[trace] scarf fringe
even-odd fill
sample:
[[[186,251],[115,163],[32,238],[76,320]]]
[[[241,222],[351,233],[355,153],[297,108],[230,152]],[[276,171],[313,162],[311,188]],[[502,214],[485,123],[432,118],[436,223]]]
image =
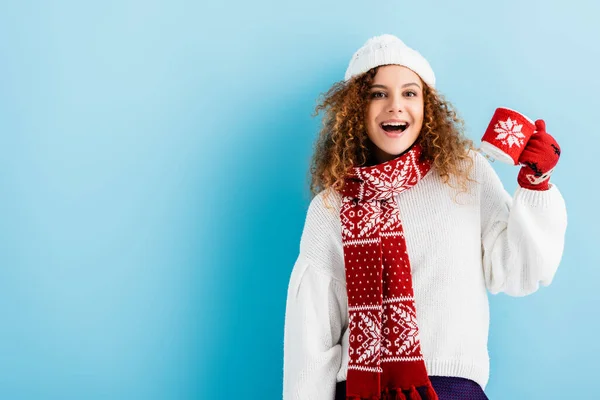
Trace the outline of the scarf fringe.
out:
[[[398,389],[397,391],[396,389],[396,393],[393,400],[407,400],[406,397],[402,391],[403,390]]]
[[[421,397],[415,386],[411,386],[409,393],[408,399],[411,400],[421,400]]]
[[[429,400],[439,400],[439,399],[431,383],[432,382],[428,383],[426,390],[426,394]]]
[[[345,400],[439,400],[439,399],[431,383],[428,383],[426,387],[425,397],[422,397],[415,386],[411,386],[409,390],[408,396],[403,393],[402,389],[399,388],[390,390],[388,387],[381,392],[381,396],[373,396],[369,398],[365,398],[358,396],[347,396]]]

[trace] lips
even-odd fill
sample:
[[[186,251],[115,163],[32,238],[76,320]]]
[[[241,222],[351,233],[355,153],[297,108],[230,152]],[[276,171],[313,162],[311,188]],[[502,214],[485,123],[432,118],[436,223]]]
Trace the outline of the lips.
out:
[[[407,128],[404,130],[391,131],[389,132],[381,128],[381,132],[387,136],[391,138],[397,139],[405,134],[408,128]]]
[[[392,119],[385,120],[381,122],[382,124],[385,123],[408,123],[408,121],[400,119],[401,118],[390,118]]]
[[[386,120],[388,121],[383,121],[380,125],[381,129],[389,133],[400,133],[404,131],[409,128],[410,124],[406,121],[398,120]]]
[[[411,125],[404,121],[400,121],[405,123],[406,124],[403,128],[393,129],[387,130],[383,128],[384,123],[380,124],[380,128],[384,135],[391,138],[396,139],[397,139],[404,135],[404,134],[410,126]]]

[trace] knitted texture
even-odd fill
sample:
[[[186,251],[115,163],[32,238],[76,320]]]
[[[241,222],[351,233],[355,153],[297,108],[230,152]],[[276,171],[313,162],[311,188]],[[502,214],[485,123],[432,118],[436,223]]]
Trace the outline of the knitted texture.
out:
[[[414,300],[410,263],[398,207],[395,201],[395,196],[417,185],[430,169],[432,164],[421,160],[422,148],[417,144],[400,156],[386,162],[367,167],[354,167],[346,178],[342,192],[343,196],[340,214],[347,286],[350,335],[347,399],[355,400],[388,397],[390,391],[403,397],[402,390],[409,391],[408,399],[421,400],[416,388],[431,386],[420,349],[418,324]],[[431,391],[425,399],[437,400],[436,392]]]
[[[490,360],[488,350],[489,315],[488,294],[504,293],[511,296],[527,296],[552,282],[561,260],[567,223],[566,205],[556,182],[546,191],[528,190],[517,186],[512,198],[505,190],[491,163],[479,153],[471,151],[469,155],[473,162],[467,193],[457,194],[458,190],[445,183],[434,168],[413,187],[395,196],[399,208],[411,269],[415,308],[418,316],[419,341],[428,375],[459,377],[473,380],[484,390],[489,378]],[[340,216],[342,197],[338,192],[323,190],[313,198],[307,208],[296,260],[290,272],[286,306],[283,351],[283,400],[330,400],[334,398],[336,382],[347,380],[350,340],[348,301]],[[466,160],[459,167],[468,168],[470,163]]]
[[[350,61],[344,76],[345,82],[356,76],[362,74],[377,66],[393,64],[407,67],[419,75],[424,82],[432,88],[435,88],[436,79],[433,71],[428,61],[417,51],[408,46],[396,36],[389,34],[382,35],[373,37],[367,40],[365,44],[355,52]]]
[[[534,132],[535,128],[534,122],[526,116],[514,110],[504,107],[499,107],[495,111],[482,138],[481,149],[493,158],[512,165],[517,165],[519,157],[523,151],[528,141]]]
[[[536,131],[531,137],[525,148],[519,158],[519,163],[524,165],[520,170],[517,179],[520,186],[532,190],[539,190],[544,191],[549,189],[549,181],[554,168],[558,162],[561,154],[561,150],[557,142],[551,135],[546,132],[546,128],[544,120],[540,119],[535,121]]]

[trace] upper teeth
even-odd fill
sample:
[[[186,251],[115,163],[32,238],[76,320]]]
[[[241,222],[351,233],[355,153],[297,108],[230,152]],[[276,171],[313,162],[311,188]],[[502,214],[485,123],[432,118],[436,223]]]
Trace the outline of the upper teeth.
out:
[[[381,124],[384,126],[388,125],[397,126],[404,126],[408,124],[405,122],[392,122],[390,123],[385,123]]]

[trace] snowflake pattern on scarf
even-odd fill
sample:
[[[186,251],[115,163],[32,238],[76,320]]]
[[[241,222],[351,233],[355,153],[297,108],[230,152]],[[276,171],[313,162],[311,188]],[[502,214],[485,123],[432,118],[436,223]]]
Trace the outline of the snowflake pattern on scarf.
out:
[[[349,370],[365,371],[382,373],[382,363],[399,362],[411,362],[423,360],[420,348],[417,319],[414,304],[411,273],[399,208],[394,197],[414,186],[429,171],[429,166],[419,162],[420,147],[402,157],[374,168],[355,168],[354,181],[348,184],[355,196],[344,196],[340,213],[345,254],[353,278],[346,281],[349,292]]]

